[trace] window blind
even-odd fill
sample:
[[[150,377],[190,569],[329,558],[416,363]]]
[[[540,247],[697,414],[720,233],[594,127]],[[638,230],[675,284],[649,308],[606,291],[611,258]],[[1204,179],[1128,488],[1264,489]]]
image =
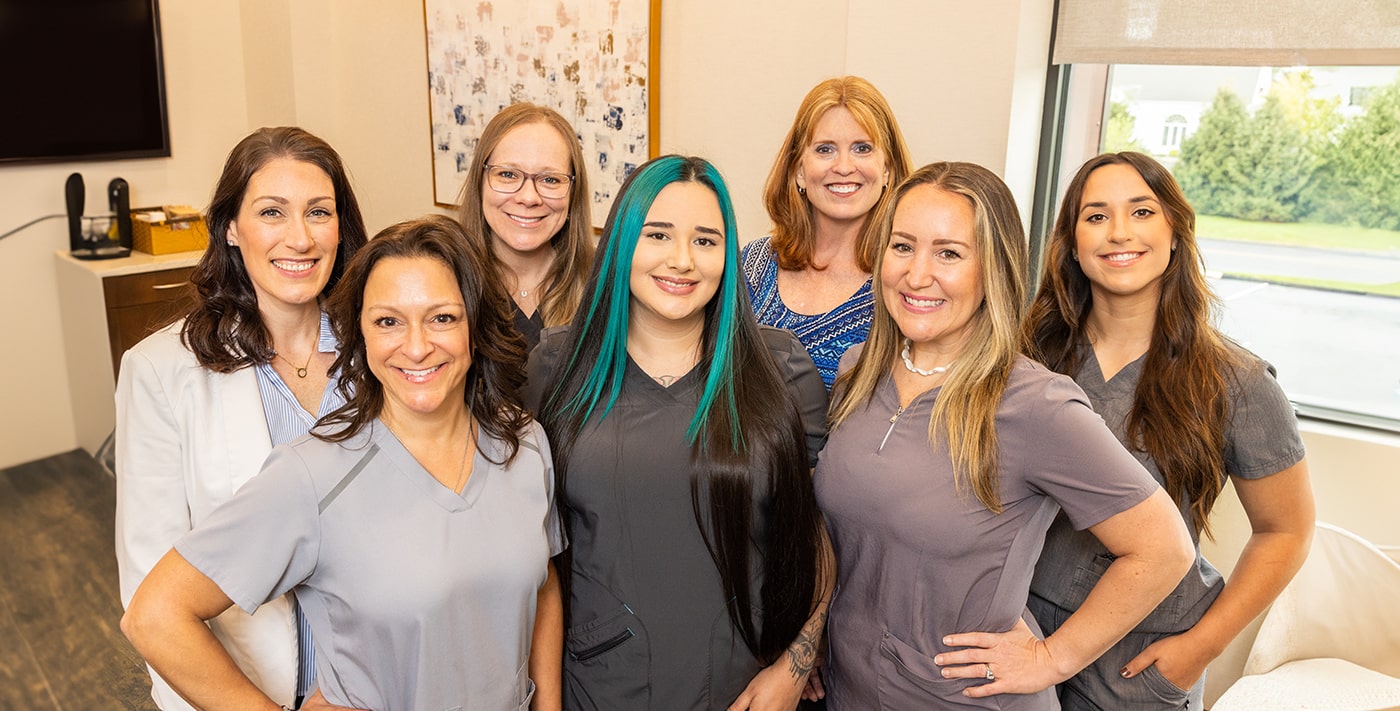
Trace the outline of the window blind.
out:
[[[1053,63],[1229,65],[1254,66],[1400,65],[1400,0],[1059,0]]]

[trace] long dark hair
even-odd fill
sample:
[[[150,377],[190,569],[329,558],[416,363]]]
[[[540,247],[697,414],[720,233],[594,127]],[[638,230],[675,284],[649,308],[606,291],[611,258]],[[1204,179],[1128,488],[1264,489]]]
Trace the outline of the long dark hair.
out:
[[[1126,425],[1127,446],[1148,453],[1164,477],[1167,491],[1177,502],[1189,501],[1193,531],[1210,535],[1208,515],[1225,482],[1224,432],[1229,412],[1228,388],[1241,362],[1211,321],[1216,299],[1205,277],[1204,266],[1194,234],[1195,214],[1171,173],[1153,158],[1134,151],[1102,154],[1085,162],[1068,186],[1048,244],[1041,286],[1031,306],[1023,331],[1026,352],[1057,372],[1072,375],[1080,368],[1079,345],[1087,339],[1086,326],[1093,304],[1091,283],[1074,258],[1078,215],[1089,175],[1105,165],[1127,165],[1137,171],[1157,198],[1171,228],[1175,246],[1163,275],[1151,340]]]
[[[433,215],[392,225],[379,233],[358,253],[325,306],[341,348],[331,371],[340,371],[338,390],[347,402],[321,419],[312,434],[325,441],[338,442],[352,438],[383,411],[385,389],[366,363],[366,346],[360,322],[366,283],[377,263],[388,258],[428,258],[444,263],[455,276],[464,301],[472,358],[463,395],[468,409],[484,431],[506,444],[506,456],[500,464],[511,462],[518,450],[521,430],[530,420],[519,392],[525,381],[525,343],[515,330],[504,287],[486,267],[483,249],[466,239],[461,226],[449,217]]]
[[[201,366],[225,374],[246,366],[270,362],[274,356],[271,339],[261,319],[256,293],[237,248],[227,244],[227,231],[238,215],[249,182],[254,174],[276,158],[288,158],[318,166],[332,181],[339,230],[339,241],[331,275],[321,295],[330,293],[356,252],[367,240],[362,214],[339,155],[325,141],[298,127],[261,128],[241,140],[229,153],[205,216],[210,236],[209,244],[190,277],[196,296],[195,304],[186,315],[181,334],[182,343],[193,353]]]
[[[608,217],[582,305],[572,324],[573,342],[547,384],[540,418],[552,442],[559,497],[567,494],[570,453],[583,426],[606,419],[621,388],[625,369],[632,259],[647,212],[664,186],[679,182],[699,183],[715,193],[725,220],[725,270],[718,291],[704,309],[703,355],[695,370],[701,400],[688,432],[691,455],[691,498],[696,519],[720,577],[732,623],[751,652],[765,664],[774,661],[794,639],[813,610],[820,523],[810,476],[799,410],[763,340],[749,306],[738,262],[737,230],[727,188],[715,168],[702,158],[663,156],[641,166],[624,183]],[[760,623],[754,619],[751,563],[755,545],[763,573]],[[767,522],[761,537],[751,514],[755,489],[762,492]],[[756,482],[751,472],[763,472]]]

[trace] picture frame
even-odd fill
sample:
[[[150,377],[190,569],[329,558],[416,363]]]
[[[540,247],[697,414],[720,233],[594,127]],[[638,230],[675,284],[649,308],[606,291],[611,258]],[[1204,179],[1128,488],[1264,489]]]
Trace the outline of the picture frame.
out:
[[[555,0],[424,0],[428,71],[434,204],[447,208],[456,207],[468,171],[482,167],[470,164],[482,129],[502,109],[521,100],[548,106],[560,112],[573,126],[582,145],[591,195],[594,227],[600,227],[623,180],[643,162],[657,155],[660,0],[577,0],[566,3]]]

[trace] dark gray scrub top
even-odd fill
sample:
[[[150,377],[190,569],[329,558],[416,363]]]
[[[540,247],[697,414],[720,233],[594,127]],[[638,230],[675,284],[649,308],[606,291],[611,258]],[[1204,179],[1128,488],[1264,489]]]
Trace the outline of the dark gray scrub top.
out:
[[[274,449],[260,473],[176,545],[177,550],[247,613],[292,589],[312,629],[316,652],[317,682],[327,701],[336,705],[385,711],[463,708],[506,711],[527,707],[532,687],[527,667],[539,587],[545,582],[547,560],[563,550],[553,504],[553,465],[542,428],[532,421],[522,433],[519,452],[507,467],[489,462],[504,459],[505,445],[482,431],[472,472],[460,495],[441,484],[415,460],[388,428],[377,420],[354,438],[338,444],[305,437]]]
[[[1048,526],[1062,507],[1077,528],[1090,527],[1141,502],[1160,488],[1112,435],[1073,381],[1023,357],[1014,366],[996,417],[998,472],[1003,513],[994,515],[970,492],[958,492],[946,443],[930,444],[927,427],[940,387],[921,394],[891,423],[900,403],[891,375],[884,375],[866,408],[858,409],[831,432],[816,469],[815,487],[836,555],[839,578],[828,621],[827,707],[833,711],[978,708],[999,709],[1059,709],[1053,688],[1031,695],[1002,695],[978,699],[962,696],[964,688],[985,683],[982,679],[943,679],[933,656],[953,650],[941,641],[949,633],[1009,631],[1021,617],[1037,630],[1026,609],[1029,584]],[[853,365],[863,345],[852,348],[843,359],[843,370]]]
[[[723,710],[734,701],[761,667],[732,627],[718,573],[697,524],[690,489],[690,450],[685,434],[698,405],[698,373],[692,371],[665,389],[628,359],[620,396],[606,419],[585,425],[570,456],[565,500],[570,520],[568,535],[571,557],[570,629],[566,632],[565,709]],[[764,327],[763,338],[797,401],[812,458],[823,440],[827,391],[809,355],[791,332]],[[526,404],[538,405],[552,370],[575,345],[566,328],[545,329],[541,344],[530,355]],[[756,528],[765,526],[766,473],[754,472],[753,513]],[[761,576],[755,573],[751,590],[760,591]]]
[[[1276,381],[1273,367],[1239,346],[1229,344],[1244,363],[1227,382],[1229,386],[1230,412],[1225,432],[1225,470],[1230,475],[1253,480],[1278,473],[1301,461],[1305,454],[1293,407]],[[1052,525],[1032,586],[1032,593],[1065,610],[1077,610],[1112,558],[1095,537],[1078,531],[1062,517]],[[1174,635],[1195,625],[1225,587],[1220,573],[1200,554],[1198,539],[1196,564],[1176,588],[1134,631]],[[1106,383],[1093,350],[1086,342],[1079,347],[1080,367],[1074,378],[1120,441],[1126,441],[1126,423],[1144,367],[1145,355],[1124,367]],[[1152,458],[1142,450],[1132,452],[1157,482],[1165,486],[1165,480]],[[1182,516],[1197,539],[1189,500],[1178,501]]]

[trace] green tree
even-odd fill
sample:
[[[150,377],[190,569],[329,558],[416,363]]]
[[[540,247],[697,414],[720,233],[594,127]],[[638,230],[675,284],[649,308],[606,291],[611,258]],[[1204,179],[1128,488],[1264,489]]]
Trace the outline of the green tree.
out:
[[[1284,71],[1276,77],[1270,89],[1270,97],[1276,97],[1289,124],[1301,139],[1301,149],[1297,156],[1300,177],[1304,179],[1294,209],[1295,219],[1302,219],[1316,215],[1324,210],[1323,203],[1329,199],[1322,181],[1326,175],[1324,168],[1343,123],[1343,118],[1339,110],[1341,98],[1319,98],[1311,96],[1316,84],[1310,69],[1297,71]]]
[[[1103,152],[1135,151],[1143,153],[1147,152],[1146,148],[1134,138],[1135,119],[1125,102],[1113,101],[1110,105],[1103,138]]]
[[[1339,114],[1340,98],[1317,98],[1310,96],[1317,85],[1310,69],[1297,71],[1292,70],[1281,73],[1271,84],[1270,94],[1278,97],[1287,120],[1300,129],[1312,149],[1319,154],[1334,141],[1344,118]]]
[[[1245,147],[1249,141],[1249,116],[1243,101],[1229,88],[1221,88],[1206,111],[1202,113],[1200,124],[1195,133],[1183,140],[1180,150],[1180,159],[1174,169],[1174,173],[1188,199],[1199,213],[1212,215],[1233,216],[1232,211],[1240,204],[1239,193],[1248,189],[1251,176],[1245,157]]]
[[[1243,181],[1221,195],[1220,214],[1253,221],[1292,222],[1301,217],[1300,196],[1308,186],[1316,168],[1316,160],[1309,155],[1305,137],[1297,124],[1291,121],[1280,97],[1272,92],[1263,105],[1246,123],[1246,136],[1236,155]]]
[[[1365,107],[1365,112],[1345,123],[1336,142],[1326,154],[1313,213],[1315,218],[1328,222],[1394,230],[1400,230],[1400,79],[1391,84],[1373,89]]]

